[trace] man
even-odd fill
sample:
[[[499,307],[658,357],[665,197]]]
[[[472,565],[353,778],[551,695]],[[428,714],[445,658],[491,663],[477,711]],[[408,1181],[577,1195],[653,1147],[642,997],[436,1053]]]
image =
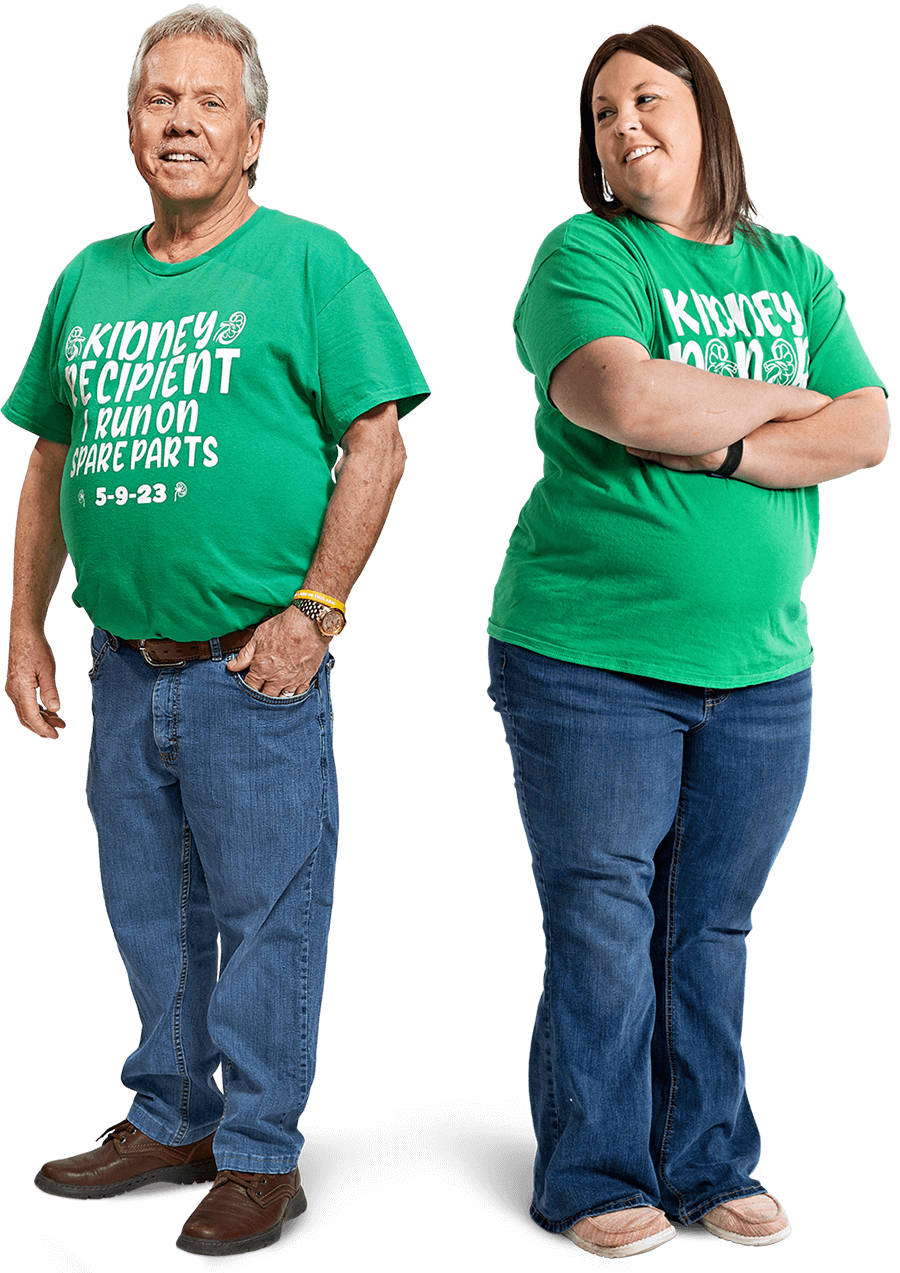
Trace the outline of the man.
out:
[[[122,1070],[134,1104],[97,1150],[45,1164],[35,1181],[46,1192],[76,1198],[106,1198],[157,1180],[215,1182],[177,1240],[185,1251],[217,1255],[251,1251],[278,1240],[284,1221],[306,1208],[295,1163],[303,1140],[296,1128],[312,1079],[332,889],[337,823],[329,696],[330,642],[345,623],[345,600],[377,540],[404,464],[397,420],[429,393],[401,330],[371,273],[337,234],[255,205],[250,197],[263,135],[267,90],[252,34],[222,11],[192,5],[151,26],[141,42],[129,88],[130,147],[154,204],[149,229],[91,245],[63,272],[51,296],[33,352],[3,412],[38,436],[20,499],[8,690],[23,726],[52,739],[64,725],[43,623],[68,550],[77,571],[74,599],[93,619],[94,728],[87,793],[98,833],[105,901],[142,1020],[141,1042]],[[222,1062],[225,1096],[212,1077]]]

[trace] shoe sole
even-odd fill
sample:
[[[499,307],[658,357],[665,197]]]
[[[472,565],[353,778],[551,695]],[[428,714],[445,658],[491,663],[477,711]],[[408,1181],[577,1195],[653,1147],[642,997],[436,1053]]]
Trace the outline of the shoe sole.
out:
[[[700,1224],[717,1237],[738,1244],[748,1246],[762,1246],[774,1244],[787,1238],[792,1232],[790,1223],[777,1232],[769,1235],[755,1236],[738,1234],[701,1218]]]
[[[186,1164],[152,1170],[126,1180],[107,1185],[85,1186],[67,1185],[38,1173],[34,1181],[37,1187],[48,1194],[79,1199],[100,1199],[116,1196],[153,1183],[165,1183],[185,1185],[210,1182],[216,1178],[217,1170],[214,1158]]]
[[[569,1239],[582,1249],[596,1255],[608,1258],[618,1258],[636,1255],[655,1248],[673,1239],[676,1235],[676,1230],[671,1224],[668,1228],[645,1238],[622,1246],[607,1246],[591,1243],[581,1238],[571,1229],[564,1231],[563,1235]]]
[[[194,1238],[181,1233],[175,1244],[178,1248],[190,1253],[213,1256],[247,1253],[272,1245],[279,1240],[285,1222],[303,1213],[307,1207],[307,1202],[301,1186],[289,1202],[280,1221],[270,1229],[247,1238],[226,1242]]]

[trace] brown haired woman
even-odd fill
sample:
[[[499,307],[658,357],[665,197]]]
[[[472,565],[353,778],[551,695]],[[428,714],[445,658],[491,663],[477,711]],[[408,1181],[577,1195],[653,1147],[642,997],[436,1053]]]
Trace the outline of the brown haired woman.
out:
[[[817,484],[880,462],[888,439],[885,394],[854,333],[832,274],[802,242],[754,227],[738,143],[720,83],[700,51],[664,27],[653,26],[606,40],[590,62],[581,96],[581,189],[589,208],[552,232],[540,249],[515,317],[520,358],[535,377],[544,471],[510,540],[491,615],[492,696],[503,718],[544,916],[548,961],[531,1050],[530,1083],[537,1142],[533,1218],[599,1256],[635,1255],[675,1236],[667,1215],[747,1246],[778,1242],[791,1232],[784,1210],[753,1177],[760,1141],[746,1096],[740,1043],[746,937],[752,909],[796,811],[807,771],[811,651],[799,589],[812,564],[817,530]]]

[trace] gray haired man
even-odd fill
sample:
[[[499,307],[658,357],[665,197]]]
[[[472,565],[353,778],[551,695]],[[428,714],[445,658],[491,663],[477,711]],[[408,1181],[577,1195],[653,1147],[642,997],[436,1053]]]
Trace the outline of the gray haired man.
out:
[[[297,1125],[312,1081],[333,883],[337,814],[329,690],[332,641],[346,621],[346,600],[380,533],[404,465],[398,419],[429,393],[402,332],[373,275],[338,234],[254,204],[250,197],[263,135],[267,92],[252,33],[222,11],[192,5],[151,26],[141,42],[129,88],[130,147],[154,204],[149,228],[91,245],[63,271],[49,301],[33,351],[3,412],[38,436],[20,502],[8,690],[23,726],[54,739],[64,723],[44,621],[67,551],[77,571],[74,600],[91,616],[94,717],[87,795],[98,833],[105,902],[141,1017],[141,1042],[123,1066],[123,1083],[135,1092],[130,1110],[95,1151],[44,1164],[35,1183],[49,1194],[104,1199],[155,1181],[214,1183],[177,1240],[185,1251],[213,1255],[249,1252],[278,1240],[284,1221],[306,1208],[296,1164],[302,1141]],[[213,1077],[222,1064],[224,1095]]]

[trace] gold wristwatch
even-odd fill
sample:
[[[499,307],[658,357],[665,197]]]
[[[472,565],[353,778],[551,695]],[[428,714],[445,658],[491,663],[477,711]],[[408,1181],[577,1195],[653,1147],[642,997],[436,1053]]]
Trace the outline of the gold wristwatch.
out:
[[[339,600],[311,590],[301,589],[295,593],[291,603],[299,609],[316,624],[323,636],[330,638],[341,632],[346,624],[345,604]]]

